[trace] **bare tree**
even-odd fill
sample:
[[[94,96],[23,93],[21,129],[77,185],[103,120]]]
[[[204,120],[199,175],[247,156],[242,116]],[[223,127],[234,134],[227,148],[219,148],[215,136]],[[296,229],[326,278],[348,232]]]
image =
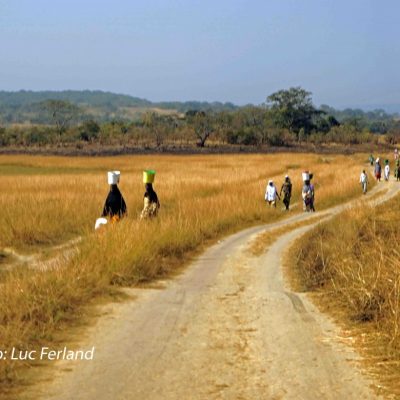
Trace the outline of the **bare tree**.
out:
[[[205,147],[206,142],[215,130],[215,119],[212,115],[208,114],[203,111],[189,111],[185,114],[190,124],[192,124],[195,134],[199,141],[198,140],[197,146],[201,147]]]
[[[169,115],[164,116],[152,111],[144,113],[143,122],[145,126],[149,129],[151,133],[154,137],[157,148],[162,146],[165,140],[176,126],[175,116]]]
[[[42,107],[49,113],[52,120],[56,127],[57,131],[60,137],[64,131],[67,129],[71,121],[75,119],[78,116],[80,109],[78,106],[67,101],[59,100],[48,100],[42,103]]]

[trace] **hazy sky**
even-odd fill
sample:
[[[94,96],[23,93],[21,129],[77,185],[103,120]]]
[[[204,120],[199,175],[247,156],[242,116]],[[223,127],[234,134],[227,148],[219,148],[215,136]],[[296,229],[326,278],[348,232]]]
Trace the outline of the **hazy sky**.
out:
[[[216,100],[260,104],[272,91],[299,85],[312,92],[315,104],[326,103],[337,107],[389,103],[400,103],[400,0],[392,0],[145,0],[0,0],[0,90],[87,89],[98,89],[128,94],[153,100]]]

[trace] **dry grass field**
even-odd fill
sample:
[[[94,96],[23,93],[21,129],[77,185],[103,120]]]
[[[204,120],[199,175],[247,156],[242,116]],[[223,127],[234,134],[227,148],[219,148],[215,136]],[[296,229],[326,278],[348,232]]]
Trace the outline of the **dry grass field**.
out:
[[[399,246],[400,228],[399,219],[400,199],[399,196],[377,207],[366,206],[353,208],[336,217],[332,220],[321,224],[300,240],[291,251],[294,268],[292,279],[297,290],[310,292],[321,309],[332,315],[344,326],[350,341],[357,346],[363,355],[366,365],[382,384],[381,391],[385,392],[385,387],[391,395],[400,396],[399,378],[400,372],[400,259]]]
[[[55,341],[58,332],[73,320],[78,319],[83,309],[91,300],[115,291],[119,285],[132,285],[166,275],[182,268],[192,254],[205,244],[228,233],[253,224],[267,223],[285,217],[281,202],[276,209],[269,209],[264,202],[264,192],[267,179],[274,178],[279,190],[286,172],[292,177],[294,188],[292,203],[297,203],[292,212],[301,212],[301,170],[308,169],[314,172],[317,211],[359,195],[361,191],[358,182],[360,171],[365,165],[367,155],[345,156],[329,156],[298,154],[276,154],[272,155],[180,156],[126,156],[103,158],[66,158],[29,156],[0,156],[0,267],[16,261],[7,255],[12,251],[26,256],[51,252],[52,247],[82,235],[77,251],[67,257],[61,257],[47,270],[29,268],[29,263],[1,270],[0,339],[3,348],[32,349]],[[128,207],[128,217],[100,232],[94,232],[94,221],[100,215],[108,190],[106,170],[121,170],[120,188]],[[139,221],[143,194],[142,169],[151,168],[157,171],[155,187],[161,202],[160,216],[155,221]],[[12,385],[24,380],[24,367],[31,364],[15,363],[8,360],[0,363],[0,386]]]

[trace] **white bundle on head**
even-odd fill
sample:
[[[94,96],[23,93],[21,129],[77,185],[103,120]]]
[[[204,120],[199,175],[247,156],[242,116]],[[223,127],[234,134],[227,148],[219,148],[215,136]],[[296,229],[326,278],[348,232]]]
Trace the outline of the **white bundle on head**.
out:
[[[120,171],[109,171],[108,174],[108,184],[118,184],[120,180]]]

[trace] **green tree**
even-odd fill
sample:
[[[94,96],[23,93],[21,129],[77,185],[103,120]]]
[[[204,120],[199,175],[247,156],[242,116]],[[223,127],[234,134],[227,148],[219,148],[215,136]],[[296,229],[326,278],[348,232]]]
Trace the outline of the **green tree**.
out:
[[[266,110],[259,107],[250,106],[243,109],[245,117],[245,123],[252,131],[251,135],[247,134],[246,136],[250,136],[246,140],[250,144],[257,145],[266,143],[267,132],[266,131]]]
[[[7,136],[6,129],[4,127],[0,127],[0,146],[5,146],[9,144],[9,138]]]
[[[86,142],[92,141],[98,138],[101,129],[98,123],[93,120],[88,120],[81,124],[79,128],[79,138],[84,141],[88,141]]]
[[[215,119],[216,130],[217,132],[218,138],[222,140],[222,142],[229,142],[230,135],[232,134],[232,126],[233,116],[231,112],[224,111],[220,111],[222,112],[217,113]]]
[[[311,93],[299,87],[293,87],[287,90],[281,90],[270,95],[267,99],[267,103],[271,109],[275,123],[279,127],[287,129],[291,132],[295,133],[298,139],[300,130],[304,129],[305,134],[309,134],[314,128],[313,118],[316,116],[324,113],[324,111],[318,110],[314,107],[311,97]]]

